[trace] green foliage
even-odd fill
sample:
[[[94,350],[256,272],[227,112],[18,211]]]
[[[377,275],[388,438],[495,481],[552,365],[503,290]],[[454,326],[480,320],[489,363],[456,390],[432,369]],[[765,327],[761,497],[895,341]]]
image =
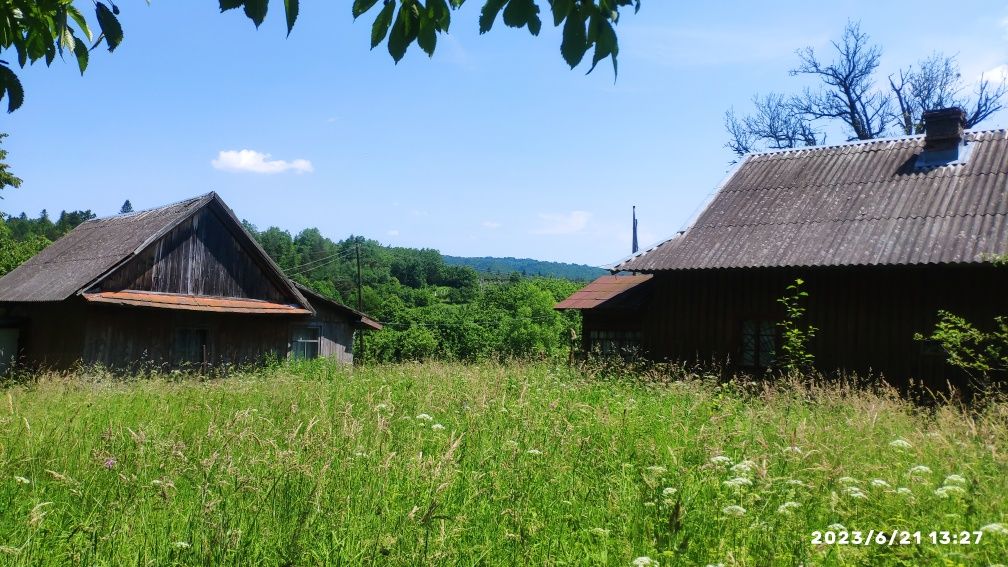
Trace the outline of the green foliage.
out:
[[[361,294],[363,311],[385,324],[384,330],[366,334],[360,354],[364,360],[389,362],[433,359],[473,361],[493,357],[559,357],[565,355],[570,331],[580,329],[577,313],[559,313],[552,306],[575,291],[580,286],[572,281],[550,278],[486,279],[467,265],[449,265],[437,250],[380,246],[378,242],[355,236],[336,242],[325,237],[314,227],[294,235],[274,227],[261,231],[246,222],[246,227],[287,274],[308,287],[353,307],[357,307],[357,253],[361,260]]]
[[[0,50],[15,49],[18,65],[22,68],[41,59],[48,67],[57,55],[72,54],[78,65],[79,71],[83,74],[88,65],[90,51],[96,48],[104,41],[109,51],[113,51],[122,42],[124,35],[118,18],[119,10],[115,4],[108,5],[101,1],[95,0],[86,4],[94,6],[99,32],[96,38],[86,19],[74,4],[74,0],[0,0]],[[8,112],[12,112],[21,106],[24,100],[24,91],[19,79],[6,61],[0,61],[0,101],[6,96]]]
[[[913,337],[919,341],[933,341],[940,345],[946,354],[948,363],[966,371],[983,385],[988,385],[992,374],[1008,371],[1008,317],[998,316],[994,318],[994,328],[990,331],[980,330],[964,318],[944,310],[939,310],[937,323],[928,337],[918,333]]]
[[[511,363],[370,365],[351,367],[319,361],[302,361],[209,381],[167,376],[116,383],[92,371],[39,377],[31,384],[0,390],[0,560],[4,566],[123,565],[570,565],[628,565],[646,555],[666,566],[723,564],[737,566],[993,565],[1008,557],[1008,480],[1002,448],[1008,446],[1008,407],[1001,401],[974,413],[943,403],[925,412],[893,396],[830,386],[771,385],[749,396],[674,372],[652,377],[667,387],[626,374],[595,381],[564,365]],[[921,530],[920,545],[814,545],[813,531]],[[931,530],[981,531],[979,545],[935,545],[926,538]]]
[[[6,161],[8,152],[2,148],[0,148],[0,191],[6,187],[12,187],[17,188],[21,186],[22,180],[14,175],[9,169],[9,167]],[[9,135],[5,133],[0,133],[0,143]]]
[[[0,275],[6,274],[72,229],[82,222],[96,216],[90,211],[62,211],[56,223],[52,222],[44,209],[37,218],[30,218],[24,213],[17,217],[4,217],[0,214]]]
[[[537,276],[557,278],[584,282],[588,282],[608,273],[606,269],[580,264],[543,261],[525,258],[501,257],[459,257],[445,255],[443,260],[450,265],[468,266],[483,274],[503,279],[513,273],[517,273],[523,276]]]
[[[786,288],[788,294],[776,300],[785,308],[785,318],[777,324],[781,332],[781,355],[778,359],[779,367],[788,372],[806,372],[812,370],[814,363],[814,355],[808,351],[808,344],[815,335],[817,328],[811,325],[803,326],[802,321],[806,310],[802,301],[809,295],[803,288],[805,281],[798,277],[794,282]]]

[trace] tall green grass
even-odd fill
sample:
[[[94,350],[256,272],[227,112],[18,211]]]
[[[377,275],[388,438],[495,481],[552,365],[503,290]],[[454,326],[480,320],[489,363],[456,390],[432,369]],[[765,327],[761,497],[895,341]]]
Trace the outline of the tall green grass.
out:
[[[560,366],[427,364],[350,368],[322,362],[280,367],[213,380],[154,378],[126,383],[86,374],[44,376],[34,383],[0,390],[0,565],[328,565],[332,564],[547,565],[629,564],[640,556],[669,565],[742,565],[993,564],[1008,557],[1008,446],[1008,405],[994,404],[973,413],[950,406],[921,410],[891,395],[835,387],[788,385],[747,393],[694,379],[649,386],[639,379],[598,379]],[[811,532],[836,524],[850,530],[985,531],[979,545],[812,546]]]

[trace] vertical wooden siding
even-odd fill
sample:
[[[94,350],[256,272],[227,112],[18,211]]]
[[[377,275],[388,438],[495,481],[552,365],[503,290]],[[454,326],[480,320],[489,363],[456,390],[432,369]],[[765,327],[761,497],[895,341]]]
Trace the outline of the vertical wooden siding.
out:
[[[260,264],[245,249],[210,206],[198,211],[191,219],[180,224],[146,249],[136,258],[102,281],[102,290],[132,289],[157,292],[207,296],[249,298],[285,303],[295,302],[287,292],[280,289]]]
[[[820,329],[810,347],[820,369],[881,373],[897,384],[913,377],[938,386],[953,373],[938,354],[925,354],[922,344],[912,339],[915,332],[927,333],[933,328],[939,309],[949,310],[981,325],[990,325],[994,316],[1008,313],[1008,269],[985,266],[896,266],[890,267],[687,271],[657,273],[650,305],[641,311],[644,347],[658,359],[737,361],[740,353],[742,321],[749,320],[781,320],[785,314],[777,299],[784,295],[787,287],[797,276],[806,280],[807,302],[807,322]],[[586,329],[593,317],[586,316]]]

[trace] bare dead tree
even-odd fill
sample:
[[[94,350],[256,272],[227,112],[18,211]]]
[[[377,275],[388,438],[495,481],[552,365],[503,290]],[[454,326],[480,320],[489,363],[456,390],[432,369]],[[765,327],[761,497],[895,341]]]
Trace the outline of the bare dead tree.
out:
[[[779,93],[771,93],[762,98],[758,95],[753,97],[754,113],[740,119],[735,115],[734,110],[729,110],[725,117],[725,125],[730,137],[726,146],[740,156],[751,151],[762,148],[779,149],[818,145],[822,141],[819,134],[804,117],[797,106],[794,99]]]
[[[801,48],[797,53],[801,61],[799,66],[791,71],[791,75],[810,75],[822,80],[823,86],[818,92],[808,89],[797,100],[799,110],[809,119],[839,119],[852,131],[849,139],[875,139],[885,132],[891,119],[890,99],[887,93],[875,89],[873,75],[878,67],[881,54],[880,46],[869,44],[869,36],[860,30],[860,23],[848,22],[841,41],[832,43],[836,51],[837,58],[829,64],[820,61],[812,47]]]
[[[918,63],[915,70],[912,66],[898,72],[898,82],[893,76],[889,76],[889,85],[900,111],[893,118],[903,133],[909,135],[923,133],[923,113],[930,110],[956,106],[967,111],[967,129],[974,126],[1002,108],[1007,86],[1005,81],[995,85],[981,76],[972,99],[960,95],[964,89],[956,57],[935,53]]]

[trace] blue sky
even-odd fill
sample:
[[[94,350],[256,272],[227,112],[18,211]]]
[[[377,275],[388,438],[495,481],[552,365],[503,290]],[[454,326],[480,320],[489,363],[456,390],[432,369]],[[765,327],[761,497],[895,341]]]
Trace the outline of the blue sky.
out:
[[[382,47],[369,51],[370,13],[353,23],[348,2],[302,2],[300,21],[287,39],[279,0],[259,31],[237,11],[219,15],[214,1],[122,1],[125,41],[114,54],[96,51],[83,78],[71,62],[28,68],[20,74],[28,95],[23,109],[2,118],[10,166],[25,182],[21,189],[5,189],[0,206],[7,213],[91,209],[100,215],[114,214],[126,198],[142,209],[215,190],[243,217],[261,227],[275,225],[295,232],[315,225],[334,240],[359,233],[387,244],[436,248],[447,254],[513,256],[604,265],[630,253],[630,207],[637,204],[642,245],[658,241],[683,227],[725,176],[733,156],[724,147],[723,114],[731,105],[744,112],[753,93],[801,88],[802,81],[788,76],[797,48],[809,45],[825,53],[851,17],[884,48],[880,78],[935,51],[957,55],[966,81],[1008,66],[1008,7],[1002,2],[973,2],[949,16],[947,3],[843,2],[809,3],[691,3],[645,0],[639,14],[626,13],[620,24],[620,74],[615,82],[608,64],[585,76],[583,67],[570,72],[559,55],[559,32],[547,24],[538,38],[498,23],[488,35],[477,34],[478,0],[454,14],[451,36],[440,36],[436,55],[430,60],[414,46],[397,66]],[[982,126],[1008,128],[1008,112],[1002,111]],[[831,132],[828,142],[843,141],[841,132]]]

